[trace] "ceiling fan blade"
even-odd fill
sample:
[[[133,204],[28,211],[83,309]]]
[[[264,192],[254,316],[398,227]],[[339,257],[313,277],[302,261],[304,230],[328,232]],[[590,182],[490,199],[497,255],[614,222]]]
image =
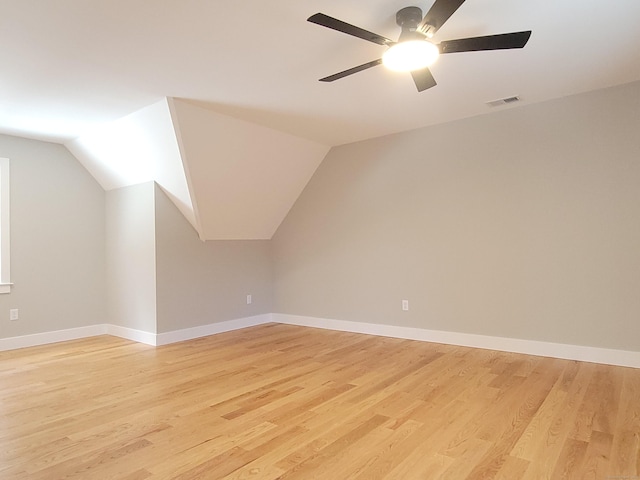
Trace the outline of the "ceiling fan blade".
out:
[[[435,86],[437,84],[429,69],[425,67],[425,68],[417,70],[411,71],[412,76],[418,91],[420,92]]]
[[[532,31],[523,31],[511,33],[469,38],[459,39],[444,41],[439,44],[440,54],[475,51],[510,49],[523,48],[527,43],[531,35]]]
[[[319,79],[319,81],[324,82],[331,82],[367,69],[378,65],[382,63],[382,59],[378,59],[373,61],[360,65],[338,73]]]
[[[421,22],[418,26],[417,30],[430,37],[437,32],[458,8],[463,4],[465,0],[436,0]]]
[[[316,13],[308,18],[307,21],[359,38],[381,45],[390,45],[394,43],[392,40],[352,25],[324,14],[320,13]]]

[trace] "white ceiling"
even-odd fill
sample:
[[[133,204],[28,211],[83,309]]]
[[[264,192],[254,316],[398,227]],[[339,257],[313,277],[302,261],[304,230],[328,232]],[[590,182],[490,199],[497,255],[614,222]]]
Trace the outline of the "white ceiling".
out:
[[[180,100],[170,100],[171,109],[182,157],[187,165],[186,172],[196,219],[195,227],[202,239],[228,240],[233,239],[270,239],[327,153],[329,147],[285,133],[207,110]]]
[[[145,128],[143,152],[162,161],[150,169],[165,174],[151,177],[164,187],[203,239],[224,238],[269,238],[327,151],[328,147],[495,111],[486,102],[518,94],[523,100],[510,108],[629,82],[640,80],[640,0],[565,0],[467,0],[436,35],[434,41],[527,30],[534,31],[527,46],[521,50],[444,54],[431,69],[439,85],[418,94],[409,74],[392,73],[379,66],[332,83],[320,83],[317,79],[381,57],[385,48],[305,21],[312,13],[321,12],[393,39],[398,38],[395,11],[413,4],[427,11],[434,0],[270,0],[219,1],[205,0],[0,0],[0,132],[65,144],[106,189],[118,187],[96,160],[111,162],[126,155],[115,147],[132,132],[132,121]],[[256,137],[262,139],[248,155],[241,143]],[[256,152],[268,148],[269,170]]]
[[[65,143],[67,148],[91,174],[106,191],[149,181],[158,183],[203,240],[256,239],[270,239],[329,150],[328,146],[269,128],[214,112],[182,100],[166,98],[117,120],[99,125],[82,136]]]
[[[526,102],[536,102],[640,79],[640,0],[467,0],[437,34],[435,40],[533,29],[531,40],[523,50],[452,54],[441,57],[432,70],[439,86],[418,94],[409,75],[387,72],[380,66],[333,83],[319,83],[319,78],[379,57],[383,47],[306,22],[308,16],[319,11],[391,38],[396,38],[395,11],[413,3],[427,11],[433,0],[270,0],[217,1],[197,0],[0,0],[0,132],[62,142],[81,136],[91,126],[120,118],[169,96],[196,101],[214,110],[329,145],[336,145],[492,111],[484,102],[518,94]]]

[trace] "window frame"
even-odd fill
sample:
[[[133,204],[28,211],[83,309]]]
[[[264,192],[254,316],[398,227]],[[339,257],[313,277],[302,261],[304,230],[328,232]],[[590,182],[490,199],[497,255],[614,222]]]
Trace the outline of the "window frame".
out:
[[[10,175],[9,158],[0,158],[0,294],[10,293],[12,284],[10,280]]]

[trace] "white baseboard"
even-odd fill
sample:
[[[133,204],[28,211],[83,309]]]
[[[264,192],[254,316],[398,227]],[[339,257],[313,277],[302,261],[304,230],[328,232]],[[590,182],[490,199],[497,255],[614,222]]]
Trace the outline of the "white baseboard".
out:
[[[154,346],[164,345],[273,322],[278,323],[389,337],[487,349],[588,362],[640,368],[640,352],[546,342],[424,329],[339,320],[276,313],[252,316],[157,334],[110,324],[102,324],[0,339],[0,351],[10,350],[107,334]]]
[[[156,340],[157,334],[112,324],[106,324],[106,333],[110,335],[153,346],[157,346]]]
[[[447,344],[557,358],[629,367],[640,368],[640,352],[620,350],[528,340],[463,333],[366,323],[303,316],[284,314],[272,314],[272,321],[279,323],[350,332]]]
[[[161,333],[156,335],[156,341],[155,345],[165,345],[178,342],[207,336],[225,332],[268,323],[272,321],[272,314],[263,314],[254,316],[241,318],[184,329]]]
[[[183,329],[160,333],[152,333],[114,325],[107,325],[107,333],[111,335],[154,346],[160,346],[212,335],[225,332],[249,327],[271,322],[271,314],[264,314],[250,317],[241,318],[204,325]]]
[[[12,350],[16,349],[66,341],[106,334],[154,346],[164,345],[254,326],[272,322],[271,314],[264,314],[184,329],[157,334],[112,324],[100,324],[82,327],[0,339],[0,351]]]
[[[34,334],[5,338],[0,339],[0,351],[12,350],[22,348],[42,345],[72,340],[100,335],[107,334],[107,326],[103,324],[94,325]]]

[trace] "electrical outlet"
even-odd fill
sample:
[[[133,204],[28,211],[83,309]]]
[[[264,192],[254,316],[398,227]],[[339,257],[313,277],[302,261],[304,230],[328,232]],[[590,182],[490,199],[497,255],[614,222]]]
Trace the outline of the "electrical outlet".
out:
[[[246,301],[247,305],[251,304],[252,302],[252,295],[250,294],[249,293],[246,297]]]
[[[17,309],[10,309],[9,312],[9,318],[11,321],[15,321],[19,319],[19,310]]]
[[[404,311],[408,311],[409,309],[409,301],[407,300],[402,300],[402,310]]]

